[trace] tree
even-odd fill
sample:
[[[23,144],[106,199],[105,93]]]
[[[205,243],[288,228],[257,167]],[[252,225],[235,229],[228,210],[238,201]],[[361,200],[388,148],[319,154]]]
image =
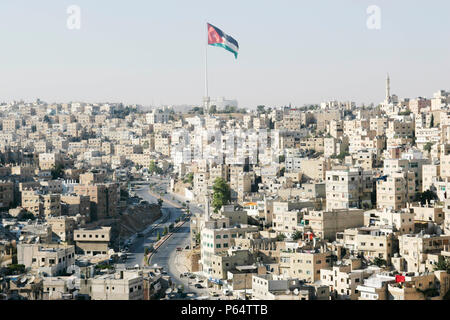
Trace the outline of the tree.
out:
[[[63,172],[64,167],[63,165],[58,163],[51,171],[52,179],[55,180],[59,178],[63,178],[64,174],[64,170]]]
[[[428,203],[432,200],[437,200],[439,199],[436,193],[430,190],[426,190],[425,192],[421,193],[420,192],[416,194],[415,201],[420,201],[422,205],[425,205],[428,201]]]
[[[277,241],[284,241],[286,238],[287,237],[283,234],[279,234],[278,236],[277,234]]]
[[[372,262],[379,267],[385,266],[387,265],[387,261],[378,257],[375,257],[374,261]]]
[[[431,152],[431,149],[433,145],[433,143],[429,142],[427,142],[424,147],[424,150],[430,152]]]
[[[154,160],[153,159],[150,163],[149,168],[149,172],[152,174],[162,174],[163,172],[163,170],[157,166]]]
[[[33,214],[29,212],[24,212],[26,213],[21,214],[19,218],[19,222],[20,221],[35,220],[36,218]]]
[[[148,255],[150,251],[148,247],[146,247],[145,250],[145,255],[147,256]]]
[[[265,113],[265,106],[263,105],[259,105],[258,107],[257,105],[257,110],[258,114],[262,114]]]
[[[168,230],[167,226],[165,226],[163,232],[163,236],[167,235],[169,230]]]
[[[192,173],[190,173],[186,175],[183,180],[183,183],[187,183],[192,185],[193,183],[194,174]]]
[[[158,203],[159,207],[162,207],[164,201],[162,201],[164,200],[160,198],[159,200],[158,198]]]
[[[434,126],[434,114],[431,114],[430,124],[430,128],[433,128]]]
[[[216,105],[212,105],[209,110],[209,114],[213,114],[217,113],[217,107]]]
[[[161,240],[161,236],[159,230],[157,233],[157,241]]]
[[[214,182],[213,189],[213,194],[212,207],[214,208],[214,212],[216,212],[216,213],[221,209],[223,205],[225,205],[229,203],[231,199],[231,193],[230,188],[226,181],[222,178],[217,178]]]
[[[292,239],[295,241],[300,239],[302,235],[303,234],[299,231],[295,231],[293,235],[292,234]]]
[[[450,272],[450,263],[444,256],[440,255],[437,262],[434,267],[434,271],[444,270],[445,271]]]

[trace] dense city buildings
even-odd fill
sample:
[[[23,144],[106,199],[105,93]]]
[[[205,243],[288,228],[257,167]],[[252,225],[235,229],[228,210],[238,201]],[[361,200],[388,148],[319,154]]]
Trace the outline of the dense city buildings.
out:
[[[391,81],[386,80],[386,99],[378,105],[360,106],[353,102],[329,101],[299,108],[258,106],[257,110],[237,110],[237,101],[224,99],[205,99],[206,106],[193,106],[180,112],[171,107],[146,109],[141,106],[114,104],[15,102],[1,104],[0,159],[0,277],[1,299],[63,299],[126,300],[210,298],[276,300],[439,300],[449,297],[450,233],[450,168],[449,93],[442,89],[429,98],[400,98],[391,93]]]

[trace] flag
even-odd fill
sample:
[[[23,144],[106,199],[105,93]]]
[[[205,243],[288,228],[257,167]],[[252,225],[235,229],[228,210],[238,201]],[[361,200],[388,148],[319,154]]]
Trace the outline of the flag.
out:
[[[214,46],[221,47],[229,51],[234,54],[236,59],[237,59],[239,49],[239,45],[237,41],[235,39],[228,35],[218,28],[208,23],[207,25],[208,31],[208,45]]]
[[[395,279],[396,283],[400,283],[405,282],[405,276],[400,275],[396,275]]]

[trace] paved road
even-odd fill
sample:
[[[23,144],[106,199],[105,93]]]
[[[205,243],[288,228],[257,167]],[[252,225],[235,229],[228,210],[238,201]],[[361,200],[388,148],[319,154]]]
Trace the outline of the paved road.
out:
[[[175,250],[179,247],[184,248],[190,244],[190,222],[187,222],[165,242],[158,249],[152,256],[150,260],[150,265],[156,264],[164,269],[176,285],[183,285],[186,292],[193,292],[199,296],[203,296],[208,295],[207,289],[200,289],[193,287],[197,280],[184,277],[180,279],[180,274],[188,271],[186,266],[184,266],[180,257],[180,253]],[[129,253],[131,254],[126,263],[127,266],[132,267],[136,265],[143,266],[144,248],[157,241],[157,236],[158,230],[161,235],[165,227],[169,227],[170,224],[175,224],[175,220],[183,214],[183,210],[175,205],[181,206],[181,203],[187,201],[183,197],[173,194],[168,193],[167,195],[163,195],[162,199],[164,200],[162,210],[163,216],[159,219],[151,226],[147,230],[154,229],[142,238],[136,238],[134,242],[130,247]],[[151,203],[157,203],[158,199],[149,193],[149,185],[143,185],[142,189],[135,191],[138,196]],[[156,190],[166,190],[168,186],[168,180],[157,178],[151,178],[149,183],[156,183]],[[190,204],[189,207],[192,214],[204,212],[197,206]]]
[[[129,255],[126,264],[129,267],[133,267],[137,265],[143,266],[143,260],[145,248],[149,246],[153,243],[157,241],[157,237],[158,231],[161,237],[165,227],[169,227],[170,224],[175,223],[176,218],[180,216],[182,213],[175,212],[173,206],[172,206],[166,202],[163,202],[162,213],[163,216],[145,230],[149,233],[144,232],[144,237],[136,238],[132,245],[129,248]],[[145,185],[147,186],[142,186],[141,190],[136,191],[137,195],[150,203],[157,203],[158,199],[149,193],[149,186]]]
[[[165,242],[161,246],[152,256],[150,259],[150,265],[156,264],[163,267],[167,274],[171,276],[173,282],[177,285],[183,285],[186,292],[193,292],[200,296],[208,295],[208,289],[200,289],[193,287],[197,280],[186,278],[187,277],[180,278],[180,275],[188,271],[187,267],[182,263],[182,259],[180,257],[181,253],[176,250],[179,247],[184,248],[190,244],[190,222],[187,222]],[[190,204],[189,206],[191,213],[202,213],[202,210],[198,206]],[[173,194],[169,194],[168,197],[172,203],[172,197],[179,201],[181,203],[187,200],[180,196]],[[182,213],[181,209],[174,207],[170,208],[176,217],[177,216]]]

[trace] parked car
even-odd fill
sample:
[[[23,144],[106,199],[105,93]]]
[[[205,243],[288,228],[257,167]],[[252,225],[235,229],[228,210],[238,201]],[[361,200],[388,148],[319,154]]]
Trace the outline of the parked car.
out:
[[[201,284],[197,283],[196,285],[195,283],[195,287],[199,289],[203,289],[204,288]]]

